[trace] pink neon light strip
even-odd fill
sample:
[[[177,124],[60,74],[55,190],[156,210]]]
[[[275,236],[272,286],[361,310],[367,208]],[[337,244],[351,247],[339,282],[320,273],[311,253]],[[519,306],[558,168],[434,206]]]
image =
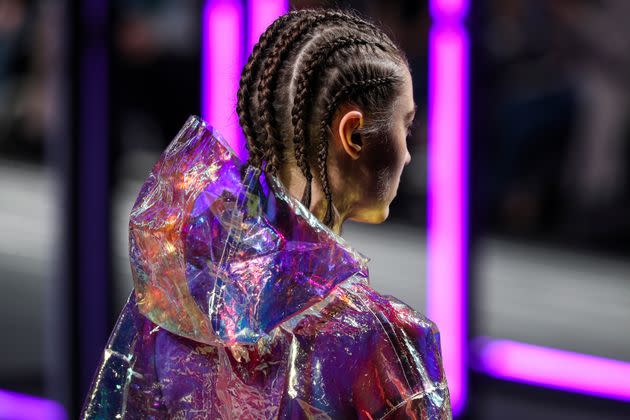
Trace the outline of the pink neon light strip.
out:
[[[494,377],[562,390],[621,400],[630,402],[630,363],[588,355],[548,348],[506,340],[493,340],[485,338],[477,338],[474,343],[474,348],[477,361],[475,368]]]
[[[289,5],[287,0],[254,0],[249,2],[248,14],[249,18],[248,36],[248,45],[247,54],[251,53],[260,36],[276,18],[288,12]]]
[[[62,405],[54,401],[39,398],[9,391],[0,390],[0,419],[11,420],[63,420],[67,418],[66,413]]]
[[[430,3],[430,10],[432,18],[436,21],[455,20],[460,22],[464,19],[468,9],[469,4],[469,0],[432,0]]]
[[[254,45],[258,42],[259,38],[273,21],[278,17],[288,12],[289,8],[289,4],[287,0],[250,0],[248,3],[248,37],[247,54],[244,63],[253,49]],[[245,144],[242,144],[241,149],[245,155],[247,153]],[[246,140],[241,135],[240,140],[244,142]]]
[[[236,98],[241,71],[245,61],[243,53],[243,33],[244,17],[241,2],[237,0],[207,0],[203,11],[202,36],[202,117],[218,130],[228,141],[239,157],[244,160],[247,155],[245,140],[240,129],[236,112]],[[269,25],[279,16],[287,12],[289,7],[288,0],[250,0],[248,4],[248,43],[246,51],[248,56],[259,37]]]
[[[223,135],[241,159],[245,152],[243,139],[236,112],[236,100],[240,76],[243,64],[242,56],[243,36],[243,13],[241,2],[237,0],[208,0],[205,4],[203,12],[202,33],[202,118],[207,121]]]
[[[437,20],[430,32],[429,45],[428,161],[428,187],[427,314],[440,328],[444,366],[451,395],[451,400],[454,416],[462,412],[466,401],[467,337],[466,307],[467,281],[467,166],[468,41],[466,32],[462,25],[453,20],[443,21]],[[435,18],[451,13],[454,1],[442,1],[434,0],[431,5]]]

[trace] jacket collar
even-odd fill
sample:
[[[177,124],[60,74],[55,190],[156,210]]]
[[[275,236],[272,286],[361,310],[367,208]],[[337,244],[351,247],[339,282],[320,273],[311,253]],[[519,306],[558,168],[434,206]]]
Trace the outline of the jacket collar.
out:
[[[151,321],[176,334],[208,344],[253,343],[284,321],[326,297],[336,285],[353,276],[358,276],[368,281],[368,258],[349,246],[346,241],[318,220],[311,212],[292,196],[278,179],[241,162],[219,132],[196,116],[190,116],[153,168],[142,188],[131,212],[129,229],[130,259],[138,307]]]

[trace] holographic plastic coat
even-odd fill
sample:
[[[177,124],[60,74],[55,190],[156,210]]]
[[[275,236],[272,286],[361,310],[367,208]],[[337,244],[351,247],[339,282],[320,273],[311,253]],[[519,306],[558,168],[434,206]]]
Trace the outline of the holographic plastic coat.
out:
[[[441,361],[439,334],[434,324],[396,298],[379,294],[369,286],[367,259],[319,221],[273,177],[266,177],[250,166],[242,164],[216,130],[192,115],[154,166],[132,209],[129,227],[130,260],[135,287],[111,335],[84,406],[83,417],[105,419],[165,418],[190,419],[450,419],[451,413],[449,395]]]

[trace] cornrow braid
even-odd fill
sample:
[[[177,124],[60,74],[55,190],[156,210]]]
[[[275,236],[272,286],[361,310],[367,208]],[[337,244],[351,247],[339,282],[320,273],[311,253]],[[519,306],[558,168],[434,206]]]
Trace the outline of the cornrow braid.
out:
[[[345,23],[357,28],[362,28],[375,35],[379,34],[379,30],[372,24],[352,15],[336,11],[328,11],[320,12],[312,9],[309,15],[291,25],[290,30],[283,33],[273,47],[267,58],[268,64],[265,68],[261,77],[258,91],[259,105],[261,112],[260,120],[264,128],[264,141],[261,142],[265,148],[263,155],[266,165],[265,170],[275,175],[278,169],[280,157],[283,152],[283,144],[278,141],[278,130],[273,111],[273,105],[278,74],[278,69],[295,44],[299,44],[310,30],[323,24],[337,21]]]
[[[328,147],[328,136],[327,130],[331,123],[335,111],[339,105],[341,100],[345,99],[355,92],[360,91],[364,92],[369,89],[389,84],[394,82],[395,76],[384,76],[365,80],[356,80],[344,86],[334,94],[330,98],[326,107],[324,115],[320,123],[320,138],[318,152],[318,166],[320,174],[320,179],[326,200],[326,211],[323,223],[328,226],[332,221],[333,214],[332,211],[332,193],[329,184],[327,165]]]
[[[280,38],[274,45],[271,52],[267,58],[268,65],[265,68],[261,76],[258,92],[258,97],[259,107],[262,111],[260,116],[260,120],[264,128],[263,138],[263,142],[265,149],[263,156],[266,162],[265,170],[270,173],[276,175],[279,164],[279,156],[283,150],[276,140],[278,136],[272,109],[278,68],[290,50],[289,46],[295,38],[300,36],[310,25],[314,18],[313,16],[307,16],[290,27],[289,31],[283,33]]]
[[[316,171],[321,184],[327,206],[323,222],[328,225],[333,221],[334,207],[327,166],[331,120],[343,101],[359,107],[367,117],[366,126],[358,131],[369,137],[376,136],[388,129],[394,98],[404,79],[399,73],[409,63],[400,49],[380,28],[351,12],[309,9],[291,12],[278,18],[260,38],[242,71],[237,98],[237,111],[249,152],[248,164],[272,176],[277,175],[285,159],[292,159],[285,155],[286,141],[292,136],[296,165],[307,180],[301,202],[310,209],[312,183]],[[393,81],[394,89],[377,89]]]
[[[267,49],[270,43],[276,39],[280,31],[291,21],[306,15],[308,11],[292,11],[276,19],[260,37],[242,70],[237,97],[237,105],[236,109],[239,117],[239,122],[244,134],[247,144],[249,155],[249,161],[253,166],[260,167],[262,163],[263,152],[256,142],[255,136],[252,130],[253,123],[249,107],[247,101],[252,85],[253,80],[255,80],[261,65],[261,53]]]
[[[361,45],[370,45],[387,51],[386,45],[374,39],[349,36],[341,36],[329,42],[324,47],[318,48],[305,59],[303,68],[299,73],[296,91],[292,109],[292,122],[294,129],[294,134],[293,138],[296,162],[307,180],[301,202],[308,208],[310,208],[312,176],[305,151],[309,146],[310,142],[306,124],[310,115],[310,101],[306,101],[311,95],[314,83],[319,73],[332,55],[340,50]]]

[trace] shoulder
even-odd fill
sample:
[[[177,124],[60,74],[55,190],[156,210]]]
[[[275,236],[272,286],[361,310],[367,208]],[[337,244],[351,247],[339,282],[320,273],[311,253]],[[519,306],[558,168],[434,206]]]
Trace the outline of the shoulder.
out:
[[[442,357],[439,328],[435,323],[400,299],[390,295],[383,295],[367,284],[355,284],[353,287],[346,289],[346,293],[354,295],[361,298],[365,309],[377,320],[380,327],[379,333],[385,336],[394,351],[399,357],[403,369],[416,370],[425,370],[428,376],[432,381],[441,382],[445,380],[442,365]]]
[[[442,366],[439,330],[436,324],[401,300],[393,296],[380,294],[361,278],[351,278],[337,286],[328,297],[301,315],[299,321],[295,323],[293,333],[305,339],[317,337],[318,342],[337,343],[347,349],[356,349],[347,355],[357,360],[370,360],[375,363],[381,363],[377,360],[390,357],[393,362],[386,362],[391,368],[407,376],[414,376],[416,381],[421,381],[422,377],[437,382],[445,381]]]
[[[442,364],[438,326],[423,315],[396,297],[380,294],[364,281],[347,281],[340,284],[317,311],[304,319],[294,332],[298,342],[308,348],[307,353],[320,359],[323,371],[344,371],[345,375],[334,381],[343,400],[350,401],[359,418],[382,418],[395,412],[406,413],[436,413],[432,418],[445,418],[449,408],[448,390]]]
[[[396,296],[382,294],[366,283],[353,285],[352,292],[363,295],[372,307],[380,309],[385,313],[387,317],[404,325],[416,325],[420,326],[424,329],[432,331],[437,333],[438,329],[436,324],[429,319],[423,314],[413,308],[408,304]]]
[[[375,333],[382,333],[387,330],[386,326],[405,329],[410,333],[415,330],[414,335],[430,335],[439,341],[439,330],[437,325],[425,316],[400,299],[391,295],[384,295],[372,288],[363,277],[353,276],[335,287],[327,297],[295,317],[289,322],[285,323],[285,329],[291,329],[296,328],[301,331],[305,328],[311,328],[316,325],[320,334],[327,331],[354,330]]]
[[[358,303],[362,310],[370,314],[372,318],[377,319],[380,325],[388,325],[395,329],[401,329],[417,338],[424,336],[439,341],[439,330],[437,325],[423,314],[395,296],[382,294],[364,282],[348,282],[341,285],[339,289],[339,293],[344,296],[344,300],[351,300]]]

